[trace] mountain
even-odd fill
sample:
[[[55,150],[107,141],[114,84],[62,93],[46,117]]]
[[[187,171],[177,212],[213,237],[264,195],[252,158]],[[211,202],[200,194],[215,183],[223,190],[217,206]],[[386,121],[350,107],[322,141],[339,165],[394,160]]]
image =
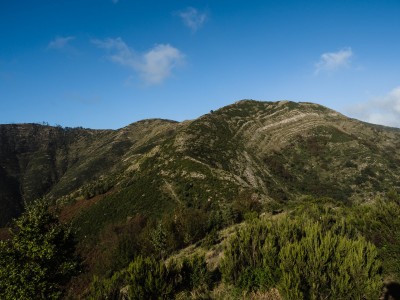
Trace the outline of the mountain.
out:
[[[94,181],[120,175],[119,179],[112,179],[114,186],[120,180],[129,178],[135,186],[141,181],[142,189],[135,197],[165,200],[167,206],[180,201],[202,202],[220,198],[233,199],[242,190],[252,191],[264,199],[287,200],[303,195],[329,196],[344,201],[356,197],[366,199],[370,193],[382,192],[392,187],[398,188],[400,153],[400,130],[361,122],[344,116],[320,105],[285,101],[275,102],[260,102],[245,99],[194,120],[180,123],[166,120],[144,120],[117,130],[98,130],[44,126],[36,124],[22,124],[0,125],[0,224],[4,225],[22,212],[24,204],[40,197],[57,198],[71,193]],[[115,196],[128,193],[129,186],[114,192]],[[153,196],[145,194],[151,186]],[[131,213],[129,206],[125,213]]]
[[[75,284],[75,290],[83,292],[94,274],[110,275],[126,266],[137,255],[156,255],[164,258],[178,250],[202,240],[214,240],[216,231],[239,222],[252,214],[268,211],[274,213],[312,199],[348,206],[369,202],[377,196],[400,191],[400,129],[368,124],[345,116],[321,105],[286,101],[270,102],[242,100],[192,120],[181,122],[158,119],[143,120],[117,130],[96,130],[80,128],[66,128],[34,124],[18,124],[0,125],[0,226],[4,227],[23,212],[24,205],[42,197],[58,211],[61,222],[72,222],[77,234],[79,254],[83,257],[87,270]]]
[[[23,211],[24,203],[28,203],[37,198],[46,196],[53,198],[68,194],[90,181],[95,180],[111,172],[122,170],[124,165],[121,159],[128,150],[134,150],[151,145],[153,139],[163,139],[163,135],[168,135],[169,127],[174,128],[175,121],[147,120],[128,126],[117,131],[109,130],[95,130],[79,128],[66,128],[46,126],[35,124],[20,124],[0,125],[0,225],[4,225]]]

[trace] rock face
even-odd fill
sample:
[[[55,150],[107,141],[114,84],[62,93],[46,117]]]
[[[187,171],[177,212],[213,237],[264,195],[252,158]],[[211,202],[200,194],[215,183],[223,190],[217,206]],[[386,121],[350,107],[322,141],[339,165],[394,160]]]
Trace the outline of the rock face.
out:
[[[325,196],[344,201],[357,198],[366,200],[371,193],[384,192],[392,188],[399,189],[400,165],[400,130],[361,122],[344,116],[320,105],[285,101],[275,102],[262,102],[243,100],[191,121],[181,123],[158,119],[141,121],[118,130],[94,130],[78,128],[65,128],[28,124],[0,125],[0,227],[4,225],[23,210],[24,203],[43,196],[54,199],[67,195],[74,197],[90,183],[105,180],[115,186],[110,196],[103,198],[96,207],[118,205],[118,213],[112,214],[116,218],[126,218],[138,209],[138,202],[149,211],[155,211],[181,203],[196,206],[206,202],[231,200],[244,191],[254,194],[261,199],[283,201],[304,195]]]

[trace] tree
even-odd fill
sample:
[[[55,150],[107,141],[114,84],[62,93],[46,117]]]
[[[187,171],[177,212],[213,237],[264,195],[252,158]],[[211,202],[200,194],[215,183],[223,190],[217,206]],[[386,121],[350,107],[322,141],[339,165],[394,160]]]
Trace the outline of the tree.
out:
[[[25,212],[20,218],[16,220],[11,232],[11,239],[0,242],[0,299],[57,299],[61,297],[63,292],[63,288],[73,275],[77,273],[79,268],[79,262],[75,255],[75,245],[70,228],[59,223],[58,219],[50,212],[47,205],[43,201],[39,201],[29,206]]]

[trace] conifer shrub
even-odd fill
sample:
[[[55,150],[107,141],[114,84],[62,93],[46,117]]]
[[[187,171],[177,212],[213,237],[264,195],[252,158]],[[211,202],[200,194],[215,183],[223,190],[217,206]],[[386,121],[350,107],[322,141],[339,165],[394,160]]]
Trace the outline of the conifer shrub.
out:
[[[80,265],[78,257],[75,254],[75,241],[69,227],[60,223],[58,219],[50,212],[47,204],[42,201],[37,201],[27,206],[26,210],[19,219],[15,220],[11,233],[11,239],[4,241],[0,241],[0,299],[58,299],[62,297],[66,285],[72,277],[78,273]]]
[[[95,275],[89,288],[89,293],[86,299],[93,300],[122,299],[121,291],[123,284],[123,277],[120,272],[114,274],[111,278],[101,279]]]
[[[139,256],[130,264],[126,271],[125,276],[128,287],[128,291],[129,299],[172,299],[177,294],[183,291],[190,291],[202,287],[207,290],[212,284],[212,274],[208,269],[204,257],[200,256],[196,256],[184,259],[180,262],[174,261],[168,264],[150,257],[144,258]]]
[[[116,273],[110,278],[100,279],[96,276],[92,280],[87,297],[89,299],[128,299],[132,300],[141,299],[174,299],[178,294],[184,295],[193,290],[201,289],[208,291],[213,282],[213,274],[208,269],[203,256],[195,256],[190,258],[186,258],[181,261],[172,261],[168,264],[161,260],[151,257],[147,257],[137,256],[129,265],[126,269]]]
[[[225,249],[225,255],[221,265],[222,278],[226,282],[234,285],[243,290],[268,290],[276,286],[285,299],[378,299],[382,287],[381,268],[376,247],[360,236],[352,237],[346,234],[346,226],[341,222],[330,227],[324,226],[320,223],[310,221],[304,218],[284,219],[273,223],[269,221],[257,220],[241,229],[228,242]]]
[[[179,279],[177,281],[177,286],[176,290],[185,290],[190,291],[197,288],[203,287],[207,290],[211,286],[213,282],[213,278],[212,274],[208,269],[204,257],[197,255],[183,259],[182,263],[175,266],[176,271],[179,275]]]
[[[146,258],[139,256],[130,264],[126,271],[126,282],[129,287],[128,290],[129,299],[135,300],[146,299],[169,299],[173,297],[176,277],[176,273],[173,268],[169,269],[163,262],[151,257],[146,257]]]
[[[373,243],[379,250],[380,257],[382,257],[382,261],[383,273],[387,276],[400,281],[400,233],[398,229],[400,225],[400,207],[397,194],[388,193],[388,195],[384,198],[377,198],[373,202],[366,205],[358,205],[351,208],[351,210],[347,211],[346,219],[365,236],[367,240]]]

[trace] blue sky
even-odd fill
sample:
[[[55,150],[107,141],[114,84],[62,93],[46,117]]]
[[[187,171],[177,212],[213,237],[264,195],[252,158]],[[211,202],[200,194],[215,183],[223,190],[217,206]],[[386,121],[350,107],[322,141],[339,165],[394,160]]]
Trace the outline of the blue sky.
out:
[[[0,0],[0,123],[46,122],[71,127],[80,126],[92,128],[119,128],[141,119],[158,117],[180,121],[193,118],[241,99],[309,101],[325,105],[349,116],[376,123],[400,127],[400,0],[374,0],[263,1],[225,0],[202,1],[152,0],[28,0]]]

